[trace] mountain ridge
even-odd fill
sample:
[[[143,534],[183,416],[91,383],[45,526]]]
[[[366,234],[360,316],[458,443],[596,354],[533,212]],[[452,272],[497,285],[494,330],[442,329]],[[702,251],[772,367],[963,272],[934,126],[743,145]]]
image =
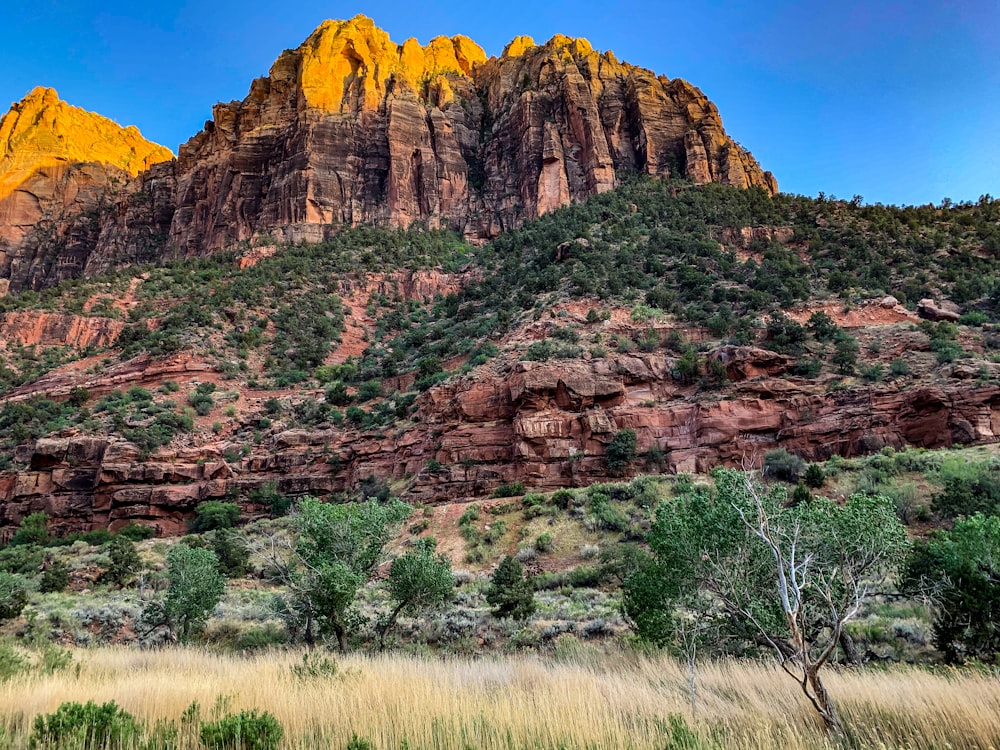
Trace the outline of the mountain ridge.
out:
[[[777,190],[776,179],[725,133],[716,107],[694,86],[618,61],[611,52],[597,53],[587,41],[558,35],[540,46],[528,37],[515,38],[499,57],[490,57],[467,37],[436,37],[424,46],[412,39],[398,45],[369,18],[358,16],[347,21],[325,21],[298,47],[280,54],[266,77],[254,79],[244,100],[215,104],[211,121],[179,148],[177,158],[150,165],[128,186],[103,192],[96,216],[91,202],[83,211],[48,211],[33,224],[52,224],[54,232],[40,233],[28,227],[5,242],[0,273],[14,289],[39,289],[76,276],[99,273],[124,264],[203,255],[249,243],[322,241],[341,229],[365,223],[402,228],[414,225],[455,230],[473,242],[483,242],[553,209],[611,189],[631,173]],[[89,226],[79,228],[81,214],[88,214]]]

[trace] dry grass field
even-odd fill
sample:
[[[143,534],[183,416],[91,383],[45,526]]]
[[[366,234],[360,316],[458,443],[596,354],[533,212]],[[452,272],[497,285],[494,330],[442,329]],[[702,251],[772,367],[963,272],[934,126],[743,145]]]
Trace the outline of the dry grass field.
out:
[[[845,746],[826,737],[792,679],[767,664],[748,662],[708,662],[699,666],[697,699],[693,711],[684,666],[669,658],[624,653],[566,661],[517,656],[443,660],[398,656],[351,656],[340,660],[335,674],[297,675],[293,667],[301,664],[301,653],[278,652],[246,658],[178,648],[154,651],[103,648],[73,653],[77,667],[52,674],[22,673],[0,683],[0,748],[25,748],[34,715],[53,711],[64,701],[114,701],[151,727],[158,720],[176,721],[193,701],[199,701],[203,717],[253,708],[271,712],[284,726],[286,748],[345,748],[355,734],[376,749],[505,750],[545,749],[644,750],[719,748],[832,748]],[[850,745],[862,748],[1000,748],[1000,676],[976,671],[936,671],[897,667],[829,672],[828,686],[851,733]],[[194,733],[179,734],[176,747],[197,747]]]

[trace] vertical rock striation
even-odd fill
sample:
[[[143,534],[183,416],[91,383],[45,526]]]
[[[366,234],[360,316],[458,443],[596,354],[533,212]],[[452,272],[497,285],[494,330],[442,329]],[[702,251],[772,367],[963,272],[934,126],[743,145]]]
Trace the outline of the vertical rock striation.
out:
[[[473,241],[484,241],[558,207],[612,189],[623,175],[686,176],[696,181],[778,190],[774,177],[726,135],[716,108],[696,87],[617,60],[611,52],[597,53],[586,40],[557,35],[541,46],[526,36],[513,40],[499,57],[489,58],[467,37],[437,37],[424,46],[412,39],[397,45],[367,17],[324,22],[298,48],[281,53],[267,76],[253,81],[246,99],[217,105],[204,129],[181,146],[176,160],[157,165],[168,154],[137,149],[128,163],[107,162],[131,175],[144,169],[136,184],[116,190],[98,175],[88,177],[97,195],[82,212],[67,209],[53,218],[53,234],[26,242],[44,211],[19,211],[16,229],[8,214],[0,213],[0,225],[13,238],[6,269],[14,288],[47,285],[70,275],[103,271],[121,263],[205,254],[264,237],[284,241],[320,240],[345,227],[365,223],[454,229]],[[64,177],[43,172],[38,178],[56,192]],[[80,169],[59,156],[61,169]],[[138,139],[133,128],[119,131]]]

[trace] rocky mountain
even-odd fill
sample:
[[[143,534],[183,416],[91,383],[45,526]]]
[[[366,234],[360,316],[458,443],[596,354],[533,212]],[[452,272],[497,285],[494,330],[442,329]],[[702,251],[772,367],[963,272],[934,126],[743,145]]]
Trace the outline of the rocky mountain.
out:
[[[810,462],[890,450],[1000,444],[1000,290],[995,288],[996,260],[986,249],[1000,224],[1000,200],[943,209],[868,207],[681,181],[638,180],[577,205],[556,210],[477,249],[446,232],[351,228],[320,244],[261,246],[251,253],[129,268],[107,278],[74,281],[36,295],[7,296],[0,306],[0,540],[30,512],[44,511],[56,533],[145,523],[163,534],[180,533],[198,504],[212,498],[237,501],[249,517],[269,514],[274,497],[346,497],[382,483],[408,501],[434,505],[469,502],[510,486],[545,492],[644,473],[704,472],[718,465],[761,465],[767,452],[782,449]],[[941,239],[941,250],[928,253],[930,236]]]
[[[167,162],[164,150],[129,145],[129,175],[143,169],[136,182],[123,188],[92,172],[89,140],[73,144],[76,152],[46,151],[47,132],[63,129],[68,142],[76,131],[59,123],[63,113],[79,112],[55,101],[54,93],[32,94],[4,120],[23,122],[36,99],[49,102],[29,146],[11,142],[12,158],[23,148],[65,165],[58,174],[35,167],[34,188],[16,193],[16,205],[0,211],[0,235],[7,243],[1,272],[14,290],[45,287],[69,277],[100,272],[130,262],[202,255],[248,242],[321,240],[346,227],[367,223],[392,227],[448,228],[477,243],[568,203],[612,189],[625,175],[645,174],[777,191],[775,179],[725,133],[716,107],[694,86],[617,60],[611,52],[596,52],[586,40],[556,36],[541,46],[526,36],[513,40],[499,57],[490,58],[467,37],[435,38],[423,47],[414,38],[397,45],[367,17],[323,22],[300,47],[282,53],[266,77],[255,80],[245,100],[216,105],[206,128],[180,147],[177,159]],[[27,197],[42,193],[62,196],[83,182],[94,189],[78,199],[40,202]],[[138,139],[138,133],[125,128],[123,137]]]
[[[101,217],[106,207],[134,188],[129,183],[137,174],[173,157],[171,151],[143,139],[136,127],[123,128],[108,119],[62,102],[53,89],[36,88],[0,119],[0,284],[18,289],[34,287],[81,275],[98,239]]]

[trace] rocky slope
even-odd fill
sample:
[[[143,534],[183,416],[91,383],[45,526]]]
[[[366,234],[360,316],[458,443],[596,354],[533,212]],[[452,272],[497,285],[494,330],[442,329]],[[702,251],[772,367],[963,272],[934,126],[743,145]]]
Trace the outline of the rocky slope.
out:
[[[173,401],[191,396],[199,383],[214,382],[232,390],[232,419],[221,421],[221,404],[191,432],[148,454],[119,435],[92,434],[73,428],[21,445],[14,454],[16,469],[0,476],[0,533],[8,535],[25,514],[41,510],[51,515],[54,532],[121,526],[133,520],[149,524],[162,534],[182,533],[197,504],[208,499],[238,499],[248,514],[267,513],[268,492],[291,496],[348,492],[372,476],[388,482],[409,501],[435,504],[485,496],[502,484],[517,482],[542,490],[586,485],[609,478],[606,448],[618,430],[633,429],[637,437],[637,455],[626,472],[705,472],[718,465],[760,467],[765,453],[780,446],[810,461],[867,454],[885,448],[992,444],[1000,441],[1000,365],[936,367],[925,337],[903,322],[880,320],[872,304],[866,325],[850,328],[885,360],[906,357],[915,373],[876,384],[827,376],[813,380],[790,375],[791,359],[758,346],[715,346],[705,358],[722,364],[728,381],[715,387],[678,378],[679,357],[668,350],[532,363],[506,356],[430,389],[418,399],[413,416],[388,428],[360,428],[347,423],[298,426],[291,415],[297,403],[321,397],[322,390],[258,390],[220,378],[217,367],[190,351],[159,360],[142,357],[105,370],[70,365],[6,397],[18,401],[40,392],[64,400],[74,388],[87,387],[92,406],[100,396],[138,386],[154,390],[171,381],[181,385]],[[628,317],[616,313],[607,321],[590,324],[578,313],[577,325],[603,335],[630,332]],[[357,325],[369,325],[362,312],[370,295],[402,281],[386,279],[356,290]],[[532,322],[512,335],[510,342],[546,336],[552,324]],[[260,429],[268,400],[283,404],[265,435]],[[384,382],[384,391],[410,386],[398,379]],[[412,289],[433,292],[428,282]]]
[[[325,21],[300,47],[282,53],[266,77],[254,81],[244,101],[217,105],[205,129],[180,147],[177,160],[145,170],[136,185],[120,192],[101,185],[102,175],[85,174],[96,195],[51,215],[49,234],[27,241],[23,236],[42,214],[0,209],[0,230],[10,235],[5,272],[13,289],[45,287],[69,276],[103,271],[123,263],[203,254],[247,241],[320,240],[343,227],[367,222],[403,228],[415,224],[454,229],[478,242],[568,203],[612,189],[623,175],[687,176],[695,181],[777,190],[776,180],[724,132],[717,109],[696,87],[617,60],[611,52],[597,53],[586,40],[557,36],[542,45],[520,36],[492,59],[467,37],[436,38],[424,47],[412,39],[399,45],[363,15],[348,21]],[[66,177],[42,171],[35,176],[40,188],[62,196]],[[159,150],[141,164],[145,168],[165,156]],[[96,200],[108,206],[93,214]]]
[[[0,280],[16,289],[35,288],[80,275],[98,240],[101,213],[106,205],[130,192],[129,181],[155,164],[172,159],[171,151],[143,139],[136,127],[123,128],[108,119],[62,102],[53,89],[36,88],[0,119]]]

